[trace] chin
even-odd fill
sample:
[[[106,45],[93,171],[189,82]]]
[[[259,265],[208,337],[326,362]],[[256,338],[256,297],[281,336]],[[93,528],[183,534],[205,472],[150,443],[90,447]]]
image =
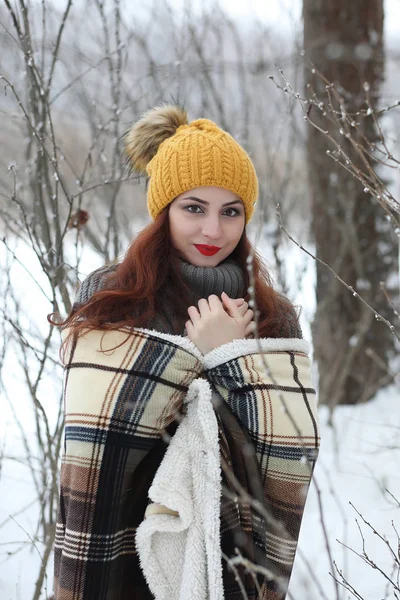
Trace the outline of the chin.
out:
[[[190,252],[186,253],[182,251],[179,254],[181,259],[188,263],[198,267],[215,267],[219,265],[228,256],[222,255],[215,255],[211,257],[204,256],[195,250],[195,252]]]
[[[211,257],[201,256],[195,258],[195,262],[193,261],[189,261],[196,266],[207,267],[215,267],[219,264],[224,260],[224,256],[223,258],[215,256]]]

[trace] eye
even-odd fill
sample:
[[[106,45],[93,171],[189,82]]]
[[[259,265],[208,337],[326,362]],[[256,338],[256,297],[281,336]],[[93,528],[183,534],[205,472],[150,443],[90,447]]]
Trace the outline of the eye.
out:
[[[184,207],[184,210],[193,214],[202,214],[203,212],[202,208],[198,205],[188,205]],[[233,217],[240,216],[241,214],[239,210],[234,208],[226,208],[223,214],[229,217]],[[225,214],[229,211],[233,211],[229,214]]]
[[[229,208],[224,212],[229,211],[233,211],[233,214],[227,215],[233,217],[240,215],[240,211],[236,209],[232,208]]]
[[[199,214],[198,211],[193,211],[188,209],[199,209],[201,213],[202,212],[201,207],[198,205],[189,205],[184,207],[184,210],[186,210],[191,213],[198,214]]]

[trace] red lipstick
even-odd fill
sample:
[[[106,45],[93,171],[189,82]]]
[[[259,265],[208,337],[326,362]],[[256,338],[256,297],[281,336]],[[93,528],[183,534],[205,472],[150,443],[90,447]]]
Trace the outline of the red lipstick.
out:
[[[195,246],[201,254],[205,255],[206,256],[212,256],[216,254],[221,248],[220,247],[205,245],[201,245],[195,244]]]

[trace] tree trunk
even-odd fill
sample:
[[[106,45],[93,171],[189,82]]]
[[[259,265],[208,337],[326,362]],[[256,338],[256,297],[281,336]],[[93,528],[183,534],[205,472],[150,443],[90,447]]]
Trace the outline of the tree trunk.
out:
[[[373,197],[363,191],[363,185],[330,157],[325,151],[333,149],[324,135],[310,124],[307,142],[308,164],[313,210],[313,230],[317,257],[329,264],[344,281],[355,288],[383,317],[390,318],[387,302],[380,288],[380,281],[386,282],[394,267],[393,262],[396,254],[390,238],[390,226],[381,207]],[[319,370],[319,393],[321,402],[333,406],[340,403],[352,404],[370,399],[379,388],[391,379],[387,369],[389,358],[394,351],[394,338],[390,331],[322,265],[317,263],[317,308],[313,329],[314,350]],[[383,0],[303,0],[304,26],[304,45],[306,56],[325,77],[334,84],[345,102],[346,112],[355,114],[361,109],[366,109],[364,85],[368,81],[373,106],[377,105],[384,64],[383,45]],[[313,107],[309,118],[333,135],[356,164],[360,164],[349,142],[340,132],[340,125],[329,123],[321,111]],[[310,94],[308,83],[324,103],[328,100],[326,85],[307,65],[305,74],[306,94]],[[372,142],[377,140],[377,132],[372,118],[361,120],[362,133]]]

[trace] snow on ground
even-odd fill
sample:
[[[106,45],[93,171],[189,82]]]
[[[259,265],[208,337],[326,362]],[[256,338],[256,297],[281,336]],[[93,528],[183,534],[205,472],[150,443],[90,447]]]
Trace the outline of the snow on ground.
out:
[[[400,396],[399,386],[391,386],[379,392],[371,402],[363,405],[338,407],[333,415],[333,427],[328,426],[329,416],[326,406],[320,409],[322,439],[320,453],[307,503],[307,508],[302,526],[298,555],[292,581],[293,590],[304,587],[303,583],[306,578],[307,600],[323,598],[315,585],[311,584],[300,555],[304,553],[322,585],[327,599],[332,600],[336,597],[332,578],[327,574],[332,571],[328,558],[319,509],[317,487],[320,491],[323,508],[323,516],[332,557],[350,582],[365,600],[377,600],[383,598],[394,598],[393,592],[385,596],[385,578],[351,552],[344,549],[337,540],[362,554],[362,540],[355,519],[359,521],[366,543],[366,552],[386,573],[390,573],[393,560],[387,547],[368,528],[352,507],[350,502],[376,530],[391,541],[393,549],[397,553],[397,538],[391,524],[392,520],[400,528],[400,506],[385,489],[400,501],[400,475],[398,466],[400,458],[400,414],[398,407]],[[351,596],[341,593],[340,598],[346,599]],[[294,597],[303,598],[294,592]]]

